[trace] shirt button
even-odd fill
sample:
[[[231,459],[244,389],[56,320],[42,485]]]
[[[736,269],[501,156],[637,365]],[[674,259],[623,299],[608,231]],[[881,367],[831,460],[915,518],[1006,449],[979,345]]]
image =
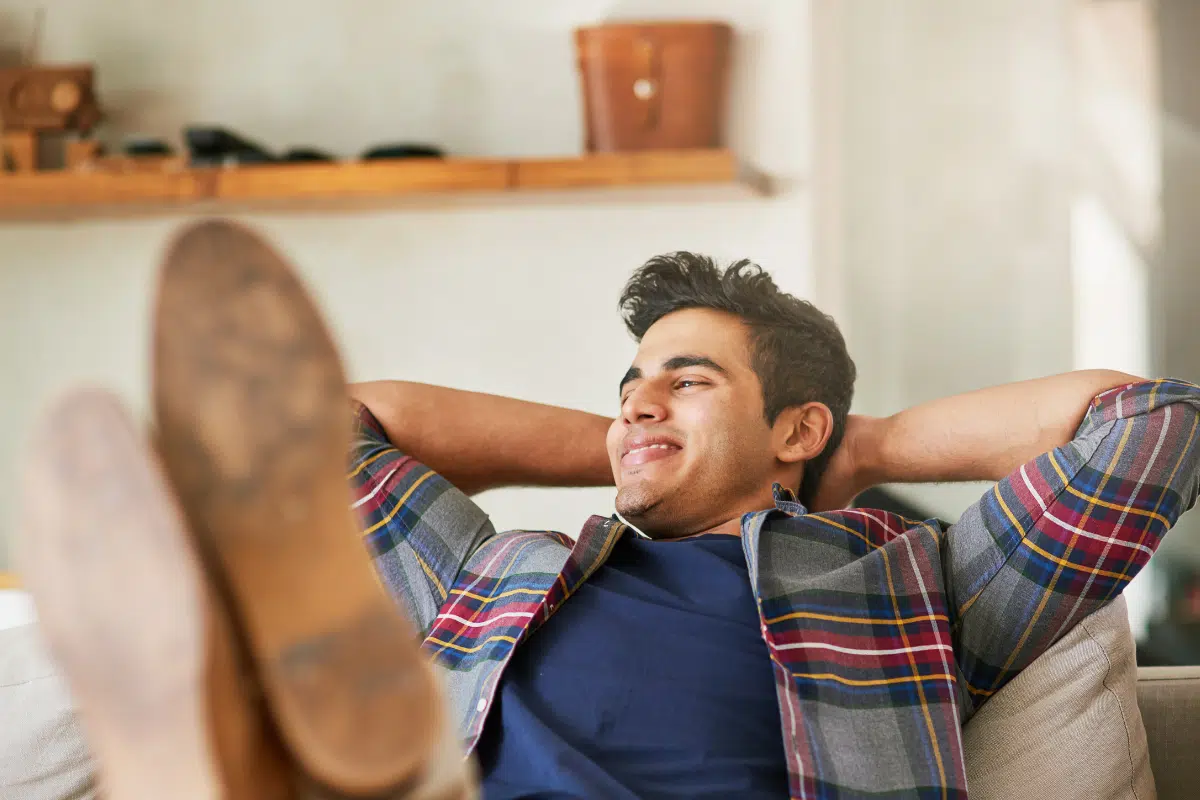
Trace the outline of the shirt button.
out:
[[[481,713],[485,711],[487,707],[487,703],[486,699],[482,698],[478,701],[477,707],[477,711]]]

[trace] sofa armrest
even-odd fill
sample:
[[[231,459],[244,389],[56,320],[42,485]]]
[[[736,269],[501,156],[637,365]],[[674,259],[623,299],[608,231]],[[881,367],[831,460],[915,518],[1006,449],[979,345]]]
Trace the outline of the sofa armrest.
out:
[[[1183,667],[1143,667],[1138,669],[1138,702],[1147,736],[1151,766],[1160,800],[1195,797],[1196,786],[1200,783],[1200,759],[1195,758],[1200,742],[1200,666]]]

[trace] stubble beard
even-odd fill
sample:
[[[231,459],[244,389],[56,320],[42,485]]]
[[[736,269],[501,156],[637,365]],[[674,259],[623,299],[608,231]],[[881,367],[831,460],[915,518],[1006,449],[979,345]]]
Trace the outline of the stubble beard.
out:
[[[642,480],[629,483],[619,489],[615,502],[616,512],[626,518],[638,518],[643,517],[661,502],[661,498],[652,489],[648,481]]]

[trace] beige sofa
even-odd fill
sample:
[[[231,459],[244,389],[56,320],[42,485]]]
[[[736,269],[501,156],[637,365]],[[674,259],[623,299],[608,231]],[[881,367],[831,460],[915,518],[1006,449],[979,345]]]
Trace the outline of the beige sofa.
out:
[[[1138,704],[1146,730],[1151,764],[1160,800],[1194,800],[1200,796],[1200,707],[1200,667],[1144,667],[1138,669]]]

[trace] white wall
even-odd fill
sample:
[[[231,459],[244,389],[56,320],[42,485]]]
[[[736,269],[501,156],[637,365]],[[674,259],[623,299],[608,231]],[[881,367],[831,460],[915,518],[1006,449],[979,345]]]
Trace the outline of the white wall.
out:
[[[1200,101],[1195,90],[1195,77],[1200,66],[1200,53],[1195,46],[1196,31],[1200,29],[1200,5],[1179,0],[1160,0],[1154,4],[1160,23],[1158,42],[1163,111],[1159,127],[1162,163],[1163,232],[1158,267],[1152,274],[1151,296],[1156,312],[1152,319],[1156,326],[1155,347],[1156,361],[1166,373],[1200,383],[1200,346],[1196,310],[1200,295],[1200,269],[1196,268],[1200,251],[1200,230],[1196,225],[1200,208]],[[1200,567],[1200,511],[1192,511],[1185,519],[1188,540],[1168,542],[1168,547],[1194,569]]]
[[[740,154],[776,176],[803,180],[809,169],[809,5],[807,0],[709,1],[534,0],[346,3],[285,0],[166,2],[59,0],[49,8],[42,54],[45,61],[95,61],[111,138],[130,133],[170,135],[187,122],[223,123],[276,148],[308,143],[348,156],[384,140],[417,139],[439,141],[455,154],[554,155],[581,151],[582,123],[570,29],[609,18],[672,16],[729,19],[738,29],[729,138]],[[677,248],[758,259],[788,290],[813,298],[818,282],[810,263],[809,195],[802,185],[784,196],[762,200],[488,207],[346,215],[252,217],[291,255],[322,300],[346,354],[353,379],[404,377],[614,413],[617,380],[635,349],[615,314],[617,293],[632,270],[651,254]],[[39,406],[62,387],[84,380],[112,386],[144,413],[149,289],[156,259],[178,219],[0,227],[0,544],[14,531],[18,455]],[[481,499],[499,527],[555,527],[574,534],[587,514],[611,512],[610,490],[495,492]],[[0,40],[26,32],[40,0],[8,0],[0,14]]]
[[[840,271],[845,281],[842,302],[850,347],[860,369],[856,406],[863,413],[888,414],[923,401],[990,385],[1073,368],[1069,241],[1071,122],[1070,55],[1065,38],[1065,3],[1042,0],[974,0],[967,4],[937,0],[841,0],[834,11],[818,17],[817,40],[824,42],[816,77],[828,102],[819,106],[820,139],[815,157],[827,177],[815,190],[835,208],[820,207],[822,267]],[[980,484],[898,489],[950,520],[984,491]]]
[[[933,397],[1077,368],[1100,367],[1198,380],[1200,359],[1193,308],[1200,291],[1195,227],[1197,145],[1192,121],[1200,117],[1193,89],[1196,59],[1192,40],[1200,15],[1191,0],[1163,4],[1147,0],[986,0],[950,4],[937,0],[834,0],[815,17],[817,108],[817,248],[822,266],[845,279],[841,301],[852,350],[860,367],[858,410],[886,414]],[[1134,629],[1141,631],[1160,602],[1155,573],[1164,556],[1200,558],[1200,511],[1183,517],[1162,549],[1127,592]],[[924,508],[952,520],[985,489],[983,485],[896,487]],[[1160,60],[1176,80],[1177,93],[1164,118],[1159,89]],[[1161,36],[1175,51],[1160,55],[1157,14],[1167,11]],[[1164,204],[1177,229],[1163,243]]]

